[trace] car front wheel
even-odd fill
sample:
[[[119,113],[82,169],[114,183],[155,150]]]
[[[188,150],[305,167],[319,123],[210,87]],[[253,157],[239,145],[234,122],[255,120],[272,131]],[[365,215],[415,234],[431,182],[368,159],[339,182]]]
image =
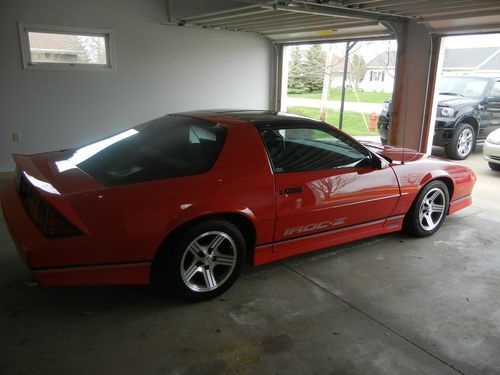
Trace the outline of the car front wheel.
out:
[[[209,219],[209,220],[193,225],[171,241],[163,248],[155,271],[164,276],[162,283],[175,295],[185,300],[194,302],[212,299],[226,291],[235,281],[240,274],[245,256],[245,241],[239,229],[230,222],[220,219]]]
[[[433,181],[426,185],[420,192],[405,219],[404,228],[406,232],[421,237],[429,236],[437,231],[444,221],[449,207],[449,193],[445,182],[439,181]]]
[[[475,145],[475,134],[474,130],[471,125],[465,123],[461,123],[457,125],[457,126],[450,143],[445,147],[445,152],[447,157],[451,159],[460,160],[466,159],[470,154],[473,150]]]

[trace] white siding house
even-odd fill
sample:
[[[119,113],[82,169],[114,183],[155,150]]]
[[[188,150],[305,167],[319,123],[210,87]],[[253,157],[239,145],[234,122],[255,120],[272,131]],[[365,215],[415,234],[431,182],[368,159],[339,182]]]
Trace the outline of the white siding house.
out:
[[[459,48],[449,49],[445,50],[442,75],[463,75],[486,76],[500,76],[500,48],[496,47],[481,47],[479,48]],[[396,60],[396,51],[387,51],[378,55],[367,64],[367,69],[364,80],[360,84],[361,90],[371,92],[385,92],[389,93],[393,91],[395,66]]]

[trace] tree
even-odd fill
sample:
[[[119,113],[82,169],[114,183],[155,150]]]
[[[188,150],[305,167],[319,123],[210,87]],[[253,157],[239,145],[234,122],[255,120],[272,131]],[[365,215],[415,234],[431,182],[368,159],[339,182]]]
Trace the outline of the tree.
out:
[[[366,72],[366,64],[364,60],[360,55],[354,54],[350,60],[348,69],[348,73],[347,75],[350,82],[353,87],[357,89],[359,85],[363,80],[365,76]]]
[[[320,45],[314,45],[305,50],[301,49],[298,47],[294,48],[291,54],[289,66],[288,83],[288,92],[292,94],[298,94],[321,91],[323,84],[325,69],[326,53]]]
[[[95,64],[106,64],[105,46],[105,41],[103,37],[83,36],[77,36],[79,44],[84,51],[85,55],[85,62]]]
[[[325,69],[326,53],[320,44],[314,44],[307,50],[305,55],[307,67],[307,85],[309,92],[314,92],[321,91],[323,86],[323,81]]]
[[[305,84],[306,78],[306,65],[304,61],[304,57],[298,46],[292,50],[290,60],[289,66],[288,81],[288,93],[293,94],[302,94],[308,92],[308,88]]]

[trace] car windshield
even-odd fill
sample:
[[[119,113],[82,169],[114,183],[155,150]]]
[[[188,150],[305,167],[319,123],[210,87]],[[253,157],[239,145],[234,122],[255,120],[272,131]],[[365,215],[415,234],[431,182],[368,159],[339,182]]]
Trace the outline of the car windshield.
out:
[[[488,78],[472,77],[448,76],[441,78],[439,94],[444,95],[449,95],[466,97],[473,98],[479,98],[483,93],[488,82]]]
[[[56,164],[60,171],[71,168],[78,167],[105,186],[113,186],[139,182],[198,174],[208,171],[215,162],[220,152],[227,132],[222,126],[209,122],[181,115],[169,115],[148,122],[120,133],[77,149],[71,150],[72,154],[68,159]]]

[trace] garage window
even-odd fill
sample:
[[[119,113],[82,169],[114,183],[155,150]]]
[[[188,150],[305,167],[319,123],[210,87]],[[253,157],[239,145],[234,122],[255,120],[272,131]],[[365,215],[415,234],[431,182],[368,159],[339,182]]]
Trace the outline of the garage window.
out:
[[[112,32],[108,30],[96,29],[89,29],[53,26],[46,26],[26,24],[19,24],[19,30],[24,69],[61,69],[108,70],[113,68],[112,59]]]

